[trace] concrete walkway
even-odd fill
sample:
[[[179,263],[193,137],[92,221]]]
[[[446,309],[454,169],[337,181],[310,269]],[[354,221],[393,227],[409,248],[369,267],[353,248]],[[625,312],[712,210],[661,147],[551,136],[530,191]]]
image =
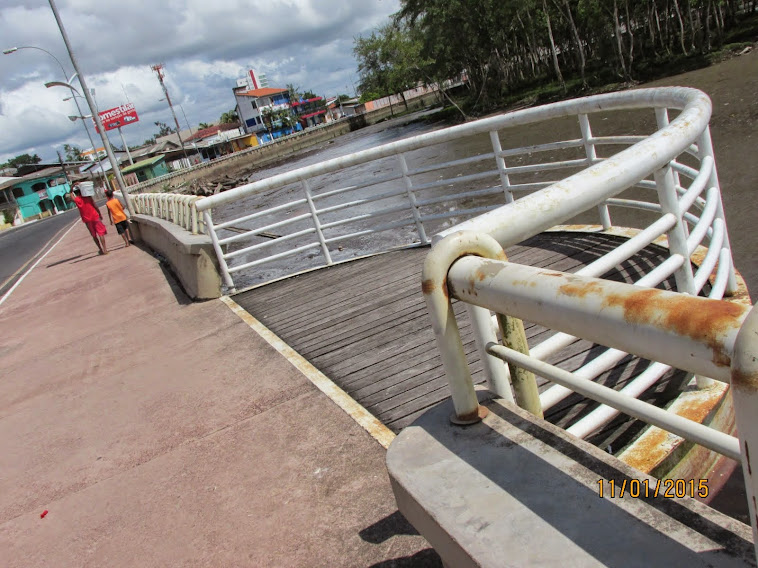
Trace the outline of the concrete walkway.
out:
[[[111,254],[99,257],[85,228],[79,222],[0,307],[0,557],[2,566],[141,566],[439,566],[438,557],[397,512],[384,464],[385,450],[220,301],[190,304],[154,258],[136,246],[125,249],[110,225],[107,239]]]

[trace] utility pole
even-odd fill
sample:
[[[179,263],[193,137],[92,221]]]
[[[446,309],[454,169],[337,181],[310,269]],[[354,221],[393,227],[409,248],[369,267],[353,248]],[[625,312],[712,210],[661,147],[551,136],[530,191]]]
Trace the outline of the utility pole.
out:
[[[71,189],[72,189],[70,180],[66,171],[64,163],[59,150],[57,153],[62,170],[67,183]]]
[[[176,131],[184,156],[189,164],[189,159],[183,142],[180,133],[180,126],[176,115],[167,89],[163,79],[163,64],[157,64],[150,67],[157,73],[157,75],[162,88],[174,119],[176,127]]]

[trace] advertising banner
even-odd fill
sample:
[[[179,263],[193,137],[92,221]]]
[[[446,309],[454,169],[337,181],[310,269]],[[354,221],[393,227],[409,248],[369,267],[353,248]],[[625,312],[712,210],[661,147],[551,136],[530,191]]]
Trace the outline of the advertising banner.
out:
[[[100,119],[106,131],[111,130],[138,121],[138,116],[133,103],[127,103],[114,108],[99,112]]]

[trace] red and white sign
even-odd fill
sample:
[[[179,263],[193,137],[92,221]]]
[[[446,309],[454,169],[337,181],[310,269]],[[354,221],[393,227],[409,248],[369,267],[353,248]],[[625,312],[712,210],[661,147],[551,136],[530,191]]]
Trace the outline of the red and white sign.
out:
[[[99,113],[100,119],[106,131],[108,131],[138,121],[139,119],[133,103],[128,103]]]

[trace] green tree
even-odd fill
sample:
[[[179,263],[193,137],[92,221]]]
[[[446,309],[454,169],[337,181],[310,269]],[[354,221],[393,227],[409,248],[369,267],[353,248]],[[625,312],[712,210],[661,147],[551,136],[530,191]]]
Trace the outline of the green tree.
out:
[[[23,165],[36,164],[41,162],[41,158],[36,154],[32,155],[27,154],[23,154],[10,159],[6,163],[7,167],[17,168]]]
[[[85,159],[82,155],[82,152],[80,148],[74,145],[64,144],[63,149],[64,149],[65,157],[66,161],[70,162],[81,161]]]
[[[237,110],[233,109],[223,113],[220,118],[219,121],[220,124],[228,124],[238,122],[238,116],[236,111]]]
[[[199,122],[198,128],[201,130],[211,127],[212,125],[208,123],[202,122],[200,124]]]

